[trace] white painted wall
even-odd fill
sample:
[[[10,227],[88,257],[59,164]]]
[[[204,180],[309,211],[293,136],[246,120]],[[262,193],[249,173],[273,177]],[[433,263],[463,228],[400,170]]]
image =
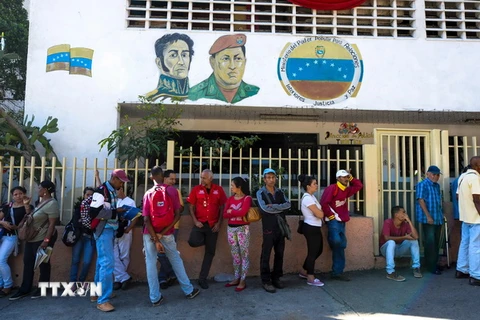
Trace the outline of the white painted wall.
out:
[[[52,142],[58,154],[65,156],[106,157],[105,151],[99,153],[97,143],[117,127],[118,120],[117,103],[138,101],[138,96],[155,89],[158,78],[158,71],[155,62],[154,42],[167,32],[163,30],[140,30],[126,29],[125,10],[126,1],[110,0],[97,1],[93,0],[76,1],[68,0],[30,0],[30,30],[26,101],[26,114],[34,114],[39,123],[51,114],[59,119],[60,132],[56,133]],[[479,111],[477,78],[478,69],[473,63],[477,60],[480,42],[466,41],[436,41],[421,39],[385,39],[345,38],[351,43],[357,44],[363,57],[365,72],[361,90],[356,99],[352,98],[334,107],[368,110],[438,110]],[[259,86],[259,93],[236,104],[245,106],[292,107],[309,107],[284,92],[277,77],[277,59],[285,43],[296,41],[298,37],[247,34],[247,65],[244,77],[245,82]],[[45,73],[47,50],[51,46],[65,43],[75,47],[86,47],[95,50],[93,59],[92,78],[76,75],[70,75],[64,71]],[[189,36],[194,40],[195,54],[192,61],[189,77],[192,86],[207,78],[212,72],[208,62],[208,51],[213,42],[224,33],[208,32],[189,32]],[[222,103],[214,100],[197,101],[207,105]]]

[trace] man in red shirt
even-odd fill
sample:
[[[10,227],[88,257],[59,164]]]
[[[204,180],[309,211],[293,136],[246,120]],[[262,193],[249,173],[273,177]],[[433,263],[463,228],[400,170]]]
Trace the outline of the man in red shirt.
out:
[[[393,218],[385,220],[384,223],[380,240],[380,249],[381,253],[386,259],[386,264],[387,278],[396,281],[405,281],[405,278],[395,272],[395,257],[401,257],[411,255],[412,259],[412,264],[413,274],[415,278],[421,278],[422,276],[420,269],[420,256],[418,240],[418,232],[402,206],[394,206],[391,211]]]
[[[213,171],[206,169],[201,172],[201,185],[195,186],[186,200],[190,203],[190,213],[192,217],[194,225],[192,229],[188,243],[192,247],[197,247],[205,245],[205,250],[204,257],[198,281],[200,287],[204,289],[208,289],[207,277],[215,254],[218,234],[222,220],[223,207],[227,200],[226,195],[222,187],[212,183],[213,179]]]
[[[355,178],[347,170],[339,170],[336,174],[337,183],[328,186],[324,191],[321,198],[320,203],[325,215],[325,221],[327,222],[328,234],[328,242],[332,252],[332,274],[331,279],[346,281],[351,281],[348,277],[343,274],[345,263],[345,249],[347,245],[347,240],[345,230],[345,225],[350,219],[348,208],[348,203],[347,199],[363,188],[363,184],[359,180]]]

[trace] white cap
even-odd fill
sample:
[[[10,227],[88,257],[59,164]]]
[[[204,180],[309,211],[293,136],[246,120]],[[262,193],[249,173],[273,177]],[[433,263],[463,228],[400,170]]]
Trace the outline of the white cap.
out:
[[[351,174],[347,171],[342,169],[342,170],[337,171],[336,176],[336,178],[349,176]]]
[[[104,195],[103,195],[99,193],[95,192],[92,197],[92,201],[90,205],[90,206],[94,208],[98,208],[104,205],[105,200]]]

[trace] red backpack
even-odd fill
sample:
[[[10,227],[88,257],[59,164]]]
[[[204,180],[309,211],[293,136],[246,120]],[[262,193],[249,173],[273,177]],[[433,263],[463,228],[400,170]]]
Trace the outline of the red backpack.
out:
[[[173,203],[171,199],[166,192],[168,186],[164,185],[155,186],[154,194],[151,199],[151,208],[150,217],[152,225],[156,232],[160,232],[164,228],[168,226],[174,222],[175,216],[173,207]]]

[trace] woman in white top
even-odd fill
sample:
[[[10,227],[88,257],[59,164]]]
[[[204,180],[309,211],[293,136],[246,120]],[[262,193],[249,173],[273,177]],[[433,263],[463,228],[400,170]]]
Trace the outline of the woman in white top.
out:
[[[318,190],[318,185],[316,180],[313,176],[299,175],[298,180],[305,191],[301,201],[301,210],[304,217],[303,232],[307,242],[307,256],[303,265],[303,271],[298,275],[302,278],[306,278],[308,286],[309,285],[321,287],[325,284],[314,276],[315,263],[316,259],[320,256],[323,250],[323,238],[321,230],[322,222],[324,214],[318,201],[313,194]]]

